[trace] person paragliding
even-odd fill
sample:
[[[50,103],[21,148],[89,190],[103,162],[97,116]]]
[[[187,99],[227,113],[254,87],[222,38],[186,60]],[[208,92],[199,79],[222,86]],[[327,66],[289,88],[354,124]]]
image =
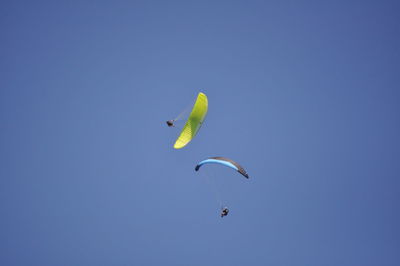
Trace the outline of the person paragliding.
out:
[[[170,127],[174,127],[175,125],[174,124],[175,120],[170,120],[166,121],[166,122],[169,128]]]
[[[230,210],[226,207],[223,207],[220,214],[222,219],[223,217],[228,215],[229,211]]]

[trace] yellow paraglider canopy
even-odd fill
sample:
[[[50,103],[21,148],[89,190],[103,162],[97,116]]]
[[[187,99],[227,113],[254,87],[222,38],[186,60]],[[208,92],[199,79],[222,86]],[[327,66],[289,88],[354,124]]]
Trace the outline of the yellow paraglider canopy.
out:
[[[194,138],[201,126],[204,120],[208,110],[208,100],[205,94],[200,92],[194,105],[189,117],[180,134],[174,145],[174,149],[180,149],[184,147]]]

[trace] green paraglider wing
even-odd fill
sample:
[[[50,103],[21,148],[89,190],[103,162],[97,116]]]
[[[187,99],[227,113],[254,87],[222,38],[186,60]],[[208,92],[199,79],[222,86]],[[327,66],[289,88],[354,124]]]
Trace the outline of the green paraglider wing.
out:
[[[174,146],[175,149],[180,149],[186,146],[195,136],[199,130],[204,120],[208,110],[208,100],[205,94],[200,92],[194,105],[190,115],[187,121],[175,143]]]

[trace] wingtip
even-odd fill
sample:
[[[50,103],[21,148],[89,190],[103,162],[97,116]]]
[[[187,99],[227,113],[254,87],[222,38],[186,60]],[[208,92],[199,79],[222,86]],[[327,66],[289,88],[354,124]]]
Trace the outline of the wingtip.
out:
[[[175,149],[181,149],[187,145],[189,143],[184,143],[181,141],[176,141],[173,147]]]

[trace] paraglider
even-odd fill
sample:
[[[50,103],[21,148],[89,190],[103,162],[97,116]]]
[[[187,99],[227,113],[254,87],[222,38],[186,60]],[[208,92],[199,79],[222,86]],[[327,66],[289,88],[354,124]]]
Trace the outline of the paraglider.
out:
[[[195,171],[199,171],[199,170],[203,165],[210,164],[216,164],[224,166],[231,168],[235,170],[248,179],[250,177],[249,176],[243,167],[236,162],[228,158],[224,157],[211,157],[209,158],[204,160],[198,163],[195,168]],[[221,218],[222,218],[228,215],[229,211],[229,210],[225,205],[225,208],[220,198],[219,197],[217,189],[215,192],[216,192],[217,201],[219,201],[221,205],[221,210],[220,214]]]
[[[180,149],[184,147],[194,138],[201,127],[203,123],[207,113],[208,109],[208,101],[207,97],[204,93],[200,92],[193,107],[189,116],[181,132],[174,145],[174,149]],[[170,120],[166,121],[168,127],[173,127],[175,122],[178,119],[173,119],[175,120]]]

